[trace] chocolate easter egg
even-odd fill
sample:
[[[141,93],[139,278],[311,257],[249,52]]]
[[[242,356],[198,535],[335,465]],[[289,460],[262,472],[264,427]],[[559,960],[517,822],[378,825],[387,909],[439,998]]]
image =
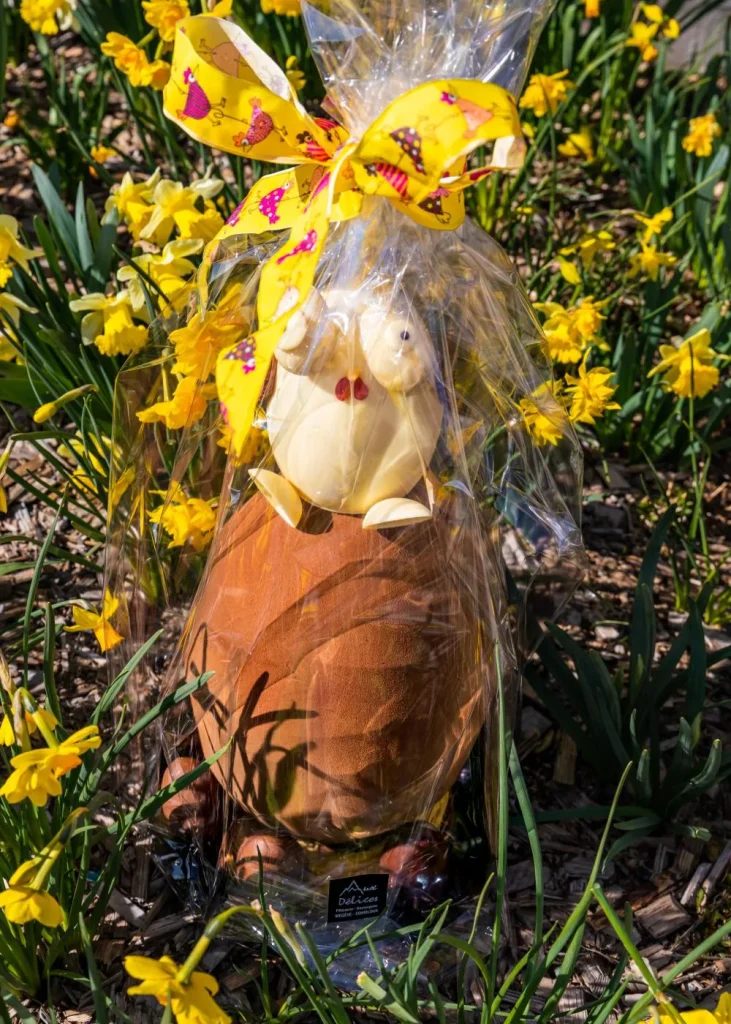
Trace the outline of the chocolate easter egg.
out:
[[[378,834],[423,815],[448,790],[463,765],[484,718],[487,656],[478,594],[485,575],[477,562],[479,531],[456,501],[429,521],[389,531],[363,531],[360,518],[308,508],[297,530],[287,525],[258,494],[235,512],[219,536],[189,627],[185,656],[188,676],[213,670],[214,676],[191,698],[203,754],[208,757],[232,739],[232,747],[211,769],[228,793],[249,813],[272,827],[282,826],[298,837],[335,843]],[[464,581],[477,570],[479,579],[471,586]]]

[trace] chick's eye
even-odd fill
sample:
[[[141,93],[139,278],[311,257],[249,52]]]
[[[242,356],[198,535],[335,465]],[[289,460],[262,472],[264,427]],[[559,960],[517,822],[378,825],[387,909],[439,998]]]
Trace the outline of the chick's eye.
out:
[[[405,330],[403,330],[400,334],[400,338],[405,341],[409,341],[410,335],[409,331]]]

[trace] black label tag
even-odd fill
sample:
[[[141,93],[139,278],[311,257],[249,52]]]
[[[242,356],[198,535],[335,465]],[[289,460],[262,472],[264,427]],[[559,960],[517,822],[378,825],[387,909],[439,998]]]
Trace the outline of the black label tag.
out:
[[[331,879],[329,885],[328,908],[328,922],[336,922],[365,919],[377,916],[385,909],[389,874],[367,874],[362,876]]]

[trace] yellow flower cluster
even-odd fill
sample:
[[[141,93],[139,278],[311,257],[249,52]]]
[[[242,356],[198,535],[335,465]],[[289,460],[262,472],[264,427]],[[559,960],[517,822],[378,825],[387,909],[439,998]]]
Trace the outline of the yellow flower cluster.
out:
[[[580,366],[578,376],[567,374],[565,380],[549,381],[539,386],[530,396],[521,400],[519,404],[526,427],[539,446],[558,444],[566,431],[569,422],[593,425],[606,411],[620,409],[619,405],[611,400],[617,388],[611,384],[612,371],[602,367],[587,369],[585,359]]]
[[[590,296],[581,300],[577,305],[567,309],[556,302],[535,303],[535,308],[547,316],[543,329],[547,339],[549,354],[554,361],[564,363],[579,362],[592,346],[606,347],[599,340],[597,336],[602,322],[605,318],[601,311],[607,304],[608,300],[596,301]]]
[[[714,113],[710,112],[704,115],[690,119],[689,130],[682,142],[683,150],[699,157],[708,157],[712,154],[714,140],[722,135],[722,131]]]
[[[32,30],[47,35],[54,35],[60,31],[77,26],[74,14],[76,6],[76,0],[22,0],[20,7],[21,18],[29,25]]]
[[[182,239],[199,239],[205,242],[210,241],[223,225],[223,219],[212,200],[223,190],[223,180],[212,177],[210,168],[207,174],[187,185],[160,177],[159,170],[143,182],[134,182],[130,173],[126,172],[121,182],[113,187],[106,201],[103,222],[107,224],[114,210],[128,228],[134,240],[150,242],[158,246],[164,245],[176,230]]]
[[[170,72],[170,64],[158,58],[150,61],[144,49],[126,36],[117,32],[109,32],[101,46],[102,53],[112,58],[116,68],[126,75],[133,87],[151,86],[156,90],[162,90],[169,80]]]
[[[24,751],[9,760],[13,771],[0,789],[0,794],[10,803],[18,803],[27,798],[36,806],[43,807],[50,796],[59,796],[63,790],[58,779],[82,763],[81,757],[86,751],[98,748],[101,744],[98,727],[94,725],[85,727],[75,732],[65,740],[58,741],[52,732],[36,716],[36,723],[49,745],[42,748]]]
[[[266,14],[273,13],[283,16],[295,17],[301,14],[301,9],[300,0],[261,0],[261,6],[262,12]]]
[[[564,70],[558,73],[549,75],[538,73],[532,75],[519,103],[520,108],[532,110],[537,117],[542,117],[548,112],[555,114],[558,107],[566,98],[569,91],[574,88],[574,83],[568,79],[568,70]]]
[[[150,513],[150,521],[161,526],[170,537],[169,547],[181,547],[189,542],[196,551],[201,551],[207,546],[212,538],[216,522],[216,500],[212,499],[207,501],[199,498],[189,498],[178,483],[172,485],[168,492],[153,492],[164,495],[165,502]]]
[[[629,36],[626,40],[625,46],[639,49],[642,60],[650,62],[658,56],[658,50],[654,43],[659,33],[668,40],[677,39],[680,34],[680,25],[676,19],[666,16],[660,5],[651,3],[640,3],[639,10],[647,20],[646,21],[636,20],[632,23]]]

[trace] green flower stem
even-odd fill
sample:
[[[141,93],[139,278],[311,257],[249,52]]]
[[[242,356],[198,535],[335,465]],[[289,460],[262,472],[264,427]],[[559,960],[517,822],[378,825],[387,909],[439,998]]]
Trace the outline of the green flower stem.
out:
[[[207,924],[203,934],[196,943],[191,952],[178,972],[177,979],[182,984],[188,984],[192,974],[202,959],[213,940],[225,926],[233,915],[241,913],[260,919],[262,919],[262,912],[248,905],[238,905],[228,909],[217,915]]]

